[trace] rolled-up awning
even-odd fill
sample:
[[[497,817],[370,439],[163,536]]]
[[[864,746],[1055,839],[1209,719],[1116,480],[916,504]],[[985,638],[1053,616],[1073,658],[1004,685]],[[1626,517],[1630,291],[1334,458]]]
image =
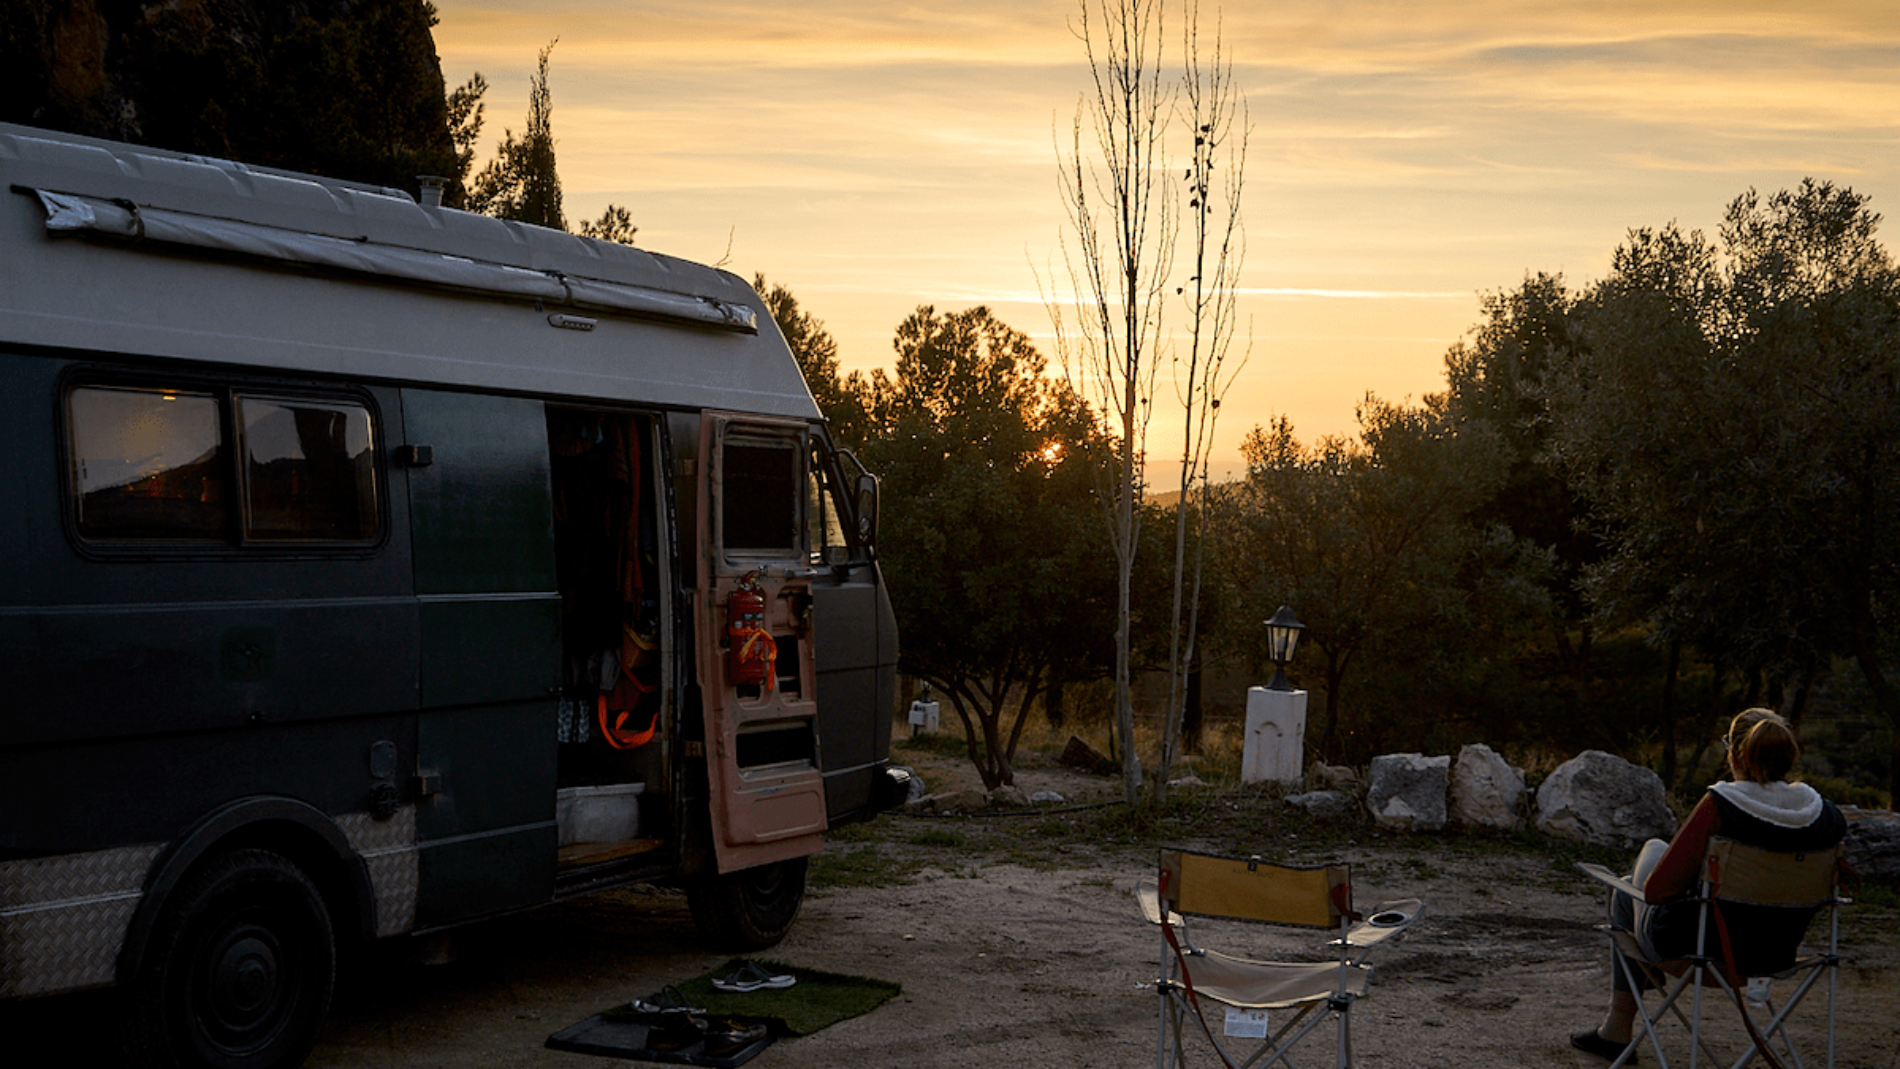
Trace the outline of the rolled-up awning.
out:
[[[128,202],[35,189],[47,215],[46,228],[53,232],[86,232],[221,251],[465,291],[557,302],[569,306],[684,322],[753,334],[759,330],[754,311],[748,306],[708,297],[474,260],[450,255],[137,205]]]

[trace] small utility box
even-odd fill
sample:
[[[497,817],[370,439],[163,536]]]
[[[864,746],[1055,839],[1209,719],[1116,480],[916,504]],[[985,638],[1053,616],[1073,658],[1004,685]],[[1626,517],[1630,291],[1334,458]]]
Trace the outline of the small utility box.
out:
[[[1241,778],[1243,783],[1267,781],[1297,786],[1303,774],[1303,747],[1308,693],[1303,690],[1278,690],[1253,686],[1248,692]]]
[[[940,725],[940,704],[933,700],[920,700],[912,702],[909,708],[908,717],[912,736],[937,733]]]

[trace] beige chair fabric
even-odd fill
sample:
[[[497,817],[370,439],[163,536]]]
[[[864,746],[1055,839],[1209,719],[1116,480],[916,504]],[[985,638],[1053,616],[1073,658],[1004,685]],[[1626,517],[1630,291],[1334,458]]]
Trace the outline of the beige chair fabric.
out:
[[[1363,917],[1353,912],[1349,867],[1337,864],[1305,867],[1272,864],[1257,858],[1225,857],[1172,848],[1161,850],[1156,878],[1140,883],[1136,893],[1146,919],[1162,929],[1164,974],[1156,983],[1160,1004],[1157,1067],[1182,1066],[1191,1047],[1210,1048],[1221,1064],[1264,1068],[1276,1064],[1291,1065],[1291,1048],[1329,1018],[1335,1022],[1335,1064],[1342,1069],[1351,1064],[1350,1015],[1352,1003],[1366,995],[1372,968],[1363,961],[1375,946],[1406,931],[1423,907],[1417,898],[1385,903]],[[1256,961],[1196,946],[1188,931],[1188,918],[1326,928],[1339,934],[1326,944],[1334,950],[1334,960],[1317,962]],[[1254,1053],[1242,1059],[1230,1052],[1221,1005],[1243,1011],[1267,1011],[1271,1028]],[[1292,1011],[1291,1017],[1275,1017],[1280,1011]]]

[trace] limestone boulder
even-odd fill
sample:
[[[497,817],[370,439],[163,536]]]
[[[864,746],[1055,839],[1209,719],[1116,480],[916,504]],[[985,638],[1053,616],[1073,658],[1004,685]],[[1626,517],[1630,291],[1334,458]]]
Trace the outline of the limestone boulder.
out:
[[[1865,810],[1854,807],[1843,807],[1848,820],[1848,829],[1845,843],[1847,859],[1864,880],[1900,888],[1900,814],[1884,810]]]
[[[1667,804],[1665,787],[1657,773],[1606,752],[1591,750],[1580,754],[1556,768],[1537,791],[1533,827],[1543,834],[1568,841],[1615,848],[1632,848],[1650,838],[1669,839],[1679,823]]]
[[[1523,771],[1510,765],[1502,756],[1484,744],[1472,744],[1461,748],[1451,770],[1450,811],[1452,819],[1465,825],[1503,830],[1515,830],[1523,826],[1527,792]]]
[[[1381,826],[1397,830],[1434,831],[1442,829],[1447,821],[1447,801],[1451,758],[1447,756],[1428,757],[1417,753],[1381,755],[1373,760],[1367,778],[1365,805],[1375,822]]]
[[[1021,788],[1011,784],[1006,784],[997,787],[989,792],[988,803],[991,808],[1007,809],[1026,808],[1030,803],[1028,796]]]
[[[981,790],[973,788],[930,794],[906,803],[902,808],[908,812],[927,814],[966,814],[984,811],[989,807],[989,795]]]
[[[1316,762],[1307,770],[1306,785],[1309,791],[1336,791],[1355,797],[1363,793],[1364,785],[1358,773],[1349,766],[1328,765],[1322,762]]]
[[[1351,819],[1357,805],[1354,797],[1344,792],[1333,790],[1321,790],[1290,795],[1285,798],[1286,805],[1302,810],[1317,820],[1328,822],[1343,822]]]

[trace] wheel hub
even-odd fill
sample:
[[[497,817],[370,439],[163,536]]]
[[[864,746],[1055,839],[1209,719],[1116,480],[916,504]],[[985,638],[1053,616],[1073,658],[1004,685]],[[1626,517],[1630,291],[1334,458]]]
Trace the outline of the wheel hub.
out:
[[[282,946],[272,932],[260,925],[245,925],[228,932],[211,958],[211,972],[207,989],[206,1025],[219,1044],[228,1048],[248,1047],[271,1032],[285,993],[284,959]]]

